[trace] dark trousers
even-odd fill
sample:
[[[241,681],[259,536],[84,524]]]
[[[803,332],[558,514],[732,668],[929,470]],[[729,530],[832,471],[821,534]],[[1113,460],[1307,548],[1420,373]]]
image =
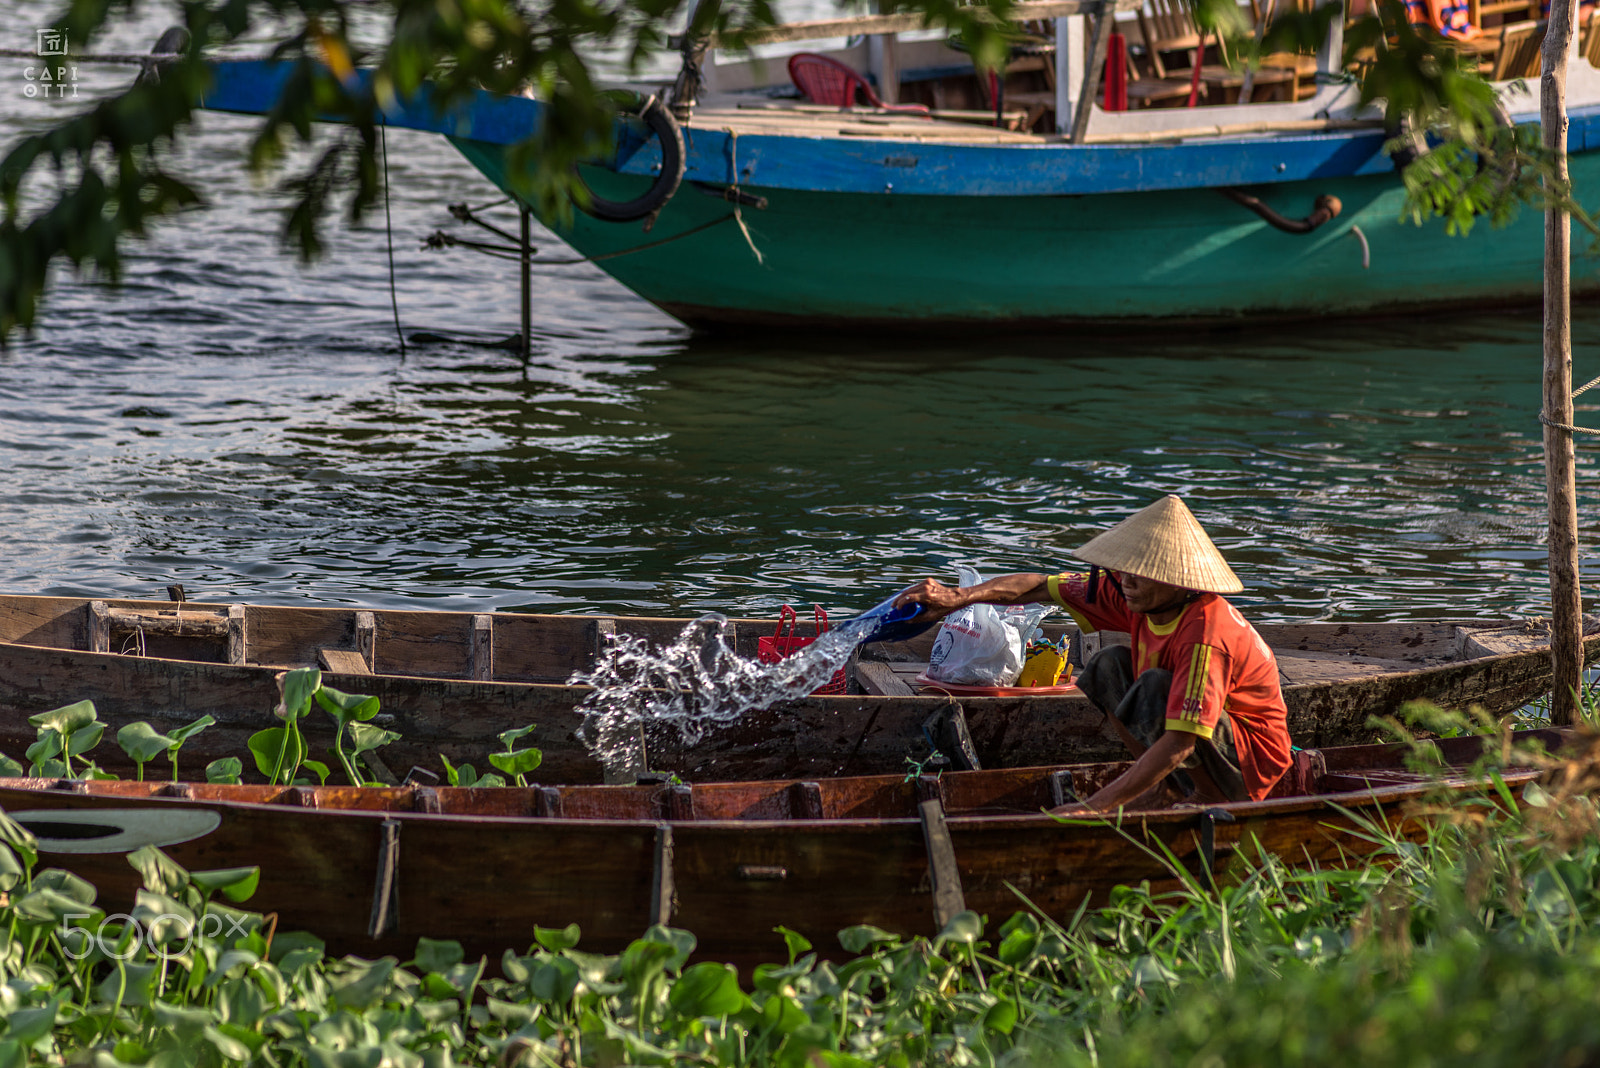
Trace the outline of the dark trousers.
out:
[[[1125,646],[1111,646],[1094,656],[1075,680],[1081,692],[1106,715],[1114,715],[1135,739],[1148,748],[1164,733],[1172,672],[1154,667],[1134,677],[1131,650]],[[1230,719],[1224,711],[1210,739],[1197,736],[1194,751],[1169,778],[1186,796],[1194,794],[1194,780],[1186,769],[1202,766],[1215,785],[1229,800],[1248,801],[1234,743]]]

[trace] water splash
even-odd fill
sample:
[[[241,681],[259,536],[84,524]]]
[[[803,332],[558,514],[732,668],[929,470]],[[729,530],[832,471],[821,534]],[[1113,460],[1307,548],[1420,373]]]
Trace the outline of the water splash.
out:
[[[630,635],[608,635],[608,647],[591,671],[574,673],[568,684],[594,686],[594,691],[577,707],[584,720],[578,736],[607,770],[607,781],[626,781],[646,770],[642,735],[658,737],[662,730],[673,732],[684,745],[695,745],[710,731],[735,722],[744,714],[809,695],[829,681],[846,663],[856,648],[867,641],[905,640],[928,626],[918,620],[920,605],[894,609],[892,597],[871,610],[844,623],[777,663],[767,664],[741,656],[730,646],[727,616],[711,613],[690,622],[670,645],[654,650],[644,638]]]

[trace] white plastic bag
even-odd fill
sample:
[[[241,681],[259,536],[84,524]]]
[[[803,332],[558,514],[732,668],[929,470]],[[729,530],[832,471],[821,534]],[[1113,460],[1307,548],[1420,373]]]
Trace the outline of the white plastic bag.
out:
[[[944,620],[933,644],[927,676],[930,680],[962,685],[1013,686],[1022,671],[1025,642],[1051,607],[1044,605],[1004,606],[976,604],[957,610]],[[958,565],[958,584],[963,587],[979,584],[983,580],[973,568]]]

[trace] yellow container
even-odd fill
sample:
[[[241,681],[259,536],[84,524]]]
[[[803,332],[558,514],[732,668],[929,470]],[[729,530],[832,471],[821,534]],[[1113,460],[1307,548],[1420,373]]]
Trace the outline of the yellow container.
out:
[[[1071,674],[1067,666],[1066,658],[1059,650],[1047,647],[1034,654],[1027,659],[1016,684],[1019,687],[1032,687],[1064,685],[1070,681]],[[1065,670],[1067,677],[1065,683],[1061,678]]]

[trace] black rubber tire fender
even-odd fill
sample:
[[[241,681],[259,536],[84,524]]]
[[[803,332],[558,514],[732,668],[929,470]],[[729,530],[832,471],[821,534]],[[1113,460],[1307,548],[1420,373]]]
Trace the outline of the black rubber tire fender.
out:
[[[1430,151],[1426,133],[1415,130],[1409,116],[1403,116],[1397,121],[1387,123],[1384,130],[1386,142],[1401,138],[1406,142],[1391,153],[1391,161],[1397,174],[1403,174],[1406,168]],[[1510,127],[1514,125],[1509,112],[1502,101],[1497,99],[1493,110],[1497,126]],[[1480,154],[1479,163],[1480,171],[1487,165]]]
[[[661,146],[661,170],[654,183],[641,196],[629,201],[611,201],[590,192],[587,206],[580,205],[585,212],[595,218],[611,222],[629,222],[645,218],[660,210],[677,191],[685,171],[686,153],[682,131],[668,108],[657,98],[652,96],[645,101],[637,116],[650,130]]]

